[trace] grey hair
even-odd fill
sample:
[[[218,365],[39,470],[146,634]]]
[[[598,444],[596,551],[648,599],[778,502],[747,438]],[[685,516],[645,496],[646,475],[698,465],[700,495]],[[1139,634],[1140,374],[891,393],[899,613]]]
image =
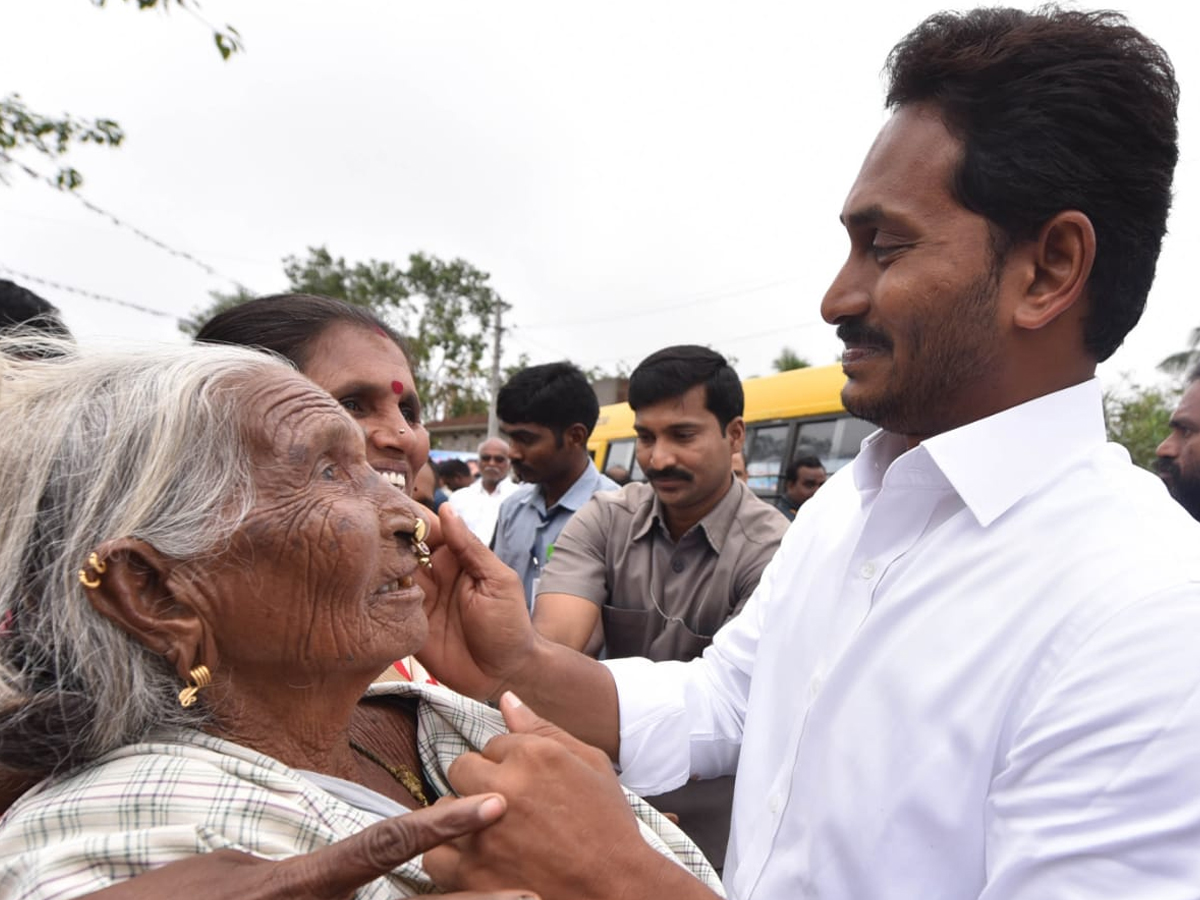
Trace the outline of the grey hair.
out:
[[[204,560],[222,552],[255,503],[239,387],[287,364],[255,350],[213,346],[178,347],[115,351],[79,350],[69,343],[41,340],[37,348],[26,338],[0,339],[0,534],[0,570],[7,575],[0,586],[0,766],[42,775],[83,763],[162,726],[195,726],[206,720],[202,702],[186,711],[175,700],[181,685],[173,666],[93,609],[76,575],[92,552],[105,540],[134,537],[179,561]]]
[[[477,454],[482,453],[485,445],[493,441],[497,441],[503,444],[506,448],[506,454],[510,451],[511,447],[508,441],[501,437],[496,436],[486,438],[479,443],[477,447]]]

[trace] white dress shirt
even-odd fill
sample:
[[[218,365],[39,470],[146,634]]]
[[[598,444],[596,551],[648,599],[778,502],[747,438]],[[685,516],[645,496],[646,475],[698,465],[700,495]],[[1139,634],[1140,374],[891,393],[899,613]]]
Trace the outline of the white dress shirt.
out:
[[[502,501],[516,490],[518,486],[508,478],[502,479],[492,493],[485,492],[481,477],[469,485],[453,492],[448,501],[455,512],[459,514],[470,531],[478,537],[483,544],[489,545],[492,539]]]
[[[906,453],[902,439],[879,431],[866,440],[858,458],[804,505],[742,615],[721,630],[703,658],[689,663],[609,662],[620,696],[622,781],[638,792],[659,793],[693,774],[738,773],[725,882],[732,898],[853,900],[908,899],[1200,898],[1200,526],[1168,497],[1158,478],[1131,465],[1123,448],[1105,443],[1099,385],[1093,380],[935,437]]]

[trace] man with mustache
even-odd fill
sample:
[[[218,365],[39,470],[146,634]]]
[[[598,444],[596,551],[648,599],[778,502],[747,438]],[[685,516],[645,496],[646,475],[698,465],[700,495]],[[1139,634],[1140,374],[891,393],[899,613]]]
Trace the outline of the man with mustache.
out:
[[[534,610],[534,629],[551,640],[596,655],[602,648],[607,659],[630,657],[686,661],[699,655],[726,620],[737,614],[751,595],[787,528],[787,519],[732,475],[732,456],[741,450],[744,441],[743,392],[738,375],[721,355],[705,347],[686,345],[665,348],[644,359],[630,375],[628,401],[635,413],[636,453],[649,484],[632,482],[616,492],[596,494],[565,526],[540,582]],[[694,783],[650,800],[660,809],[679,815],[681,824],[719,870],[727,838],[733,782],[729,777]]]
[[[522,882],[545,896],[700,899],[712,894],[648,853],[607,862],[634,840],[605,782],[611,760],[627,787],[654,794],[696,776],[738,774],[724,883],[738,900],[905,898],[1028,900],[1035,898],[1196,898],[1200,873],[1200,529],[1120,447],[1106,443],[1097,364],[1112,354],[1142,314],[1166,226],[1178,149],[1178,87],[1168,55],[1118,14],[1045,6],[1031,12],[993,7],[930,16],[894,48],[887,63],[889,117],[869,151],[840,213],[850,250],[820,306],[845,343],[846,409],[881,426],[805,506],[742,612],[719,631],[703,656],[688,663],[590,659],[520,628],[522,608],[477,554],[463,559],[474,590],[442,594],[431,618],[439,652],[461,627],[456,678],[472,691],[516,693],[522,705],[604,752],[577,764],[546,721],[457,764],[450,777],[458,792],[499,791],[511,798],[533,784],[543,805],[514,807],[478,840],[426,854],[425,865],[465,886]]]
[[[1170,433],[1158,447],[1155,468],[1171,494],[1195,520],[1200,520],[1200,363],[1187,374],[1185,390],[1169,423]]]

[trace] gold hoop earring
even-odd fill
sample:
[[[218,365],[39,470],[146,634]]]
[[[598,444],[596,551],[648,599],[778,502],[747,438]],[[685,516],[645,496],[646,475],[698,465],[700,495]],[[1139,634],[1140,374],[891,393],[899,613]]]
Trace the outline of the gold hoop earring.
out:
[[[89,554],[86,568],[78,570],[78,579],[82,585],[90,589],[97,589],[101,584],[101,576],[107,571],[107,564],[99,559],[98,554],[94,551]],[[88,569],[93,570],[96,574],[95,578],[89,577]]]
[[[179,692],[178,700],[182,708],[190,708],[196,701],[198,692],[211,684],[211,672],[205,664],[190,669],[189,674],[189,683]]]
[[[419,565],[426,568],[431,568],[431,550],[425,542],[429,527],[423,518],[418,517],[415,523],[411,540],[413,551],[416,556]]]

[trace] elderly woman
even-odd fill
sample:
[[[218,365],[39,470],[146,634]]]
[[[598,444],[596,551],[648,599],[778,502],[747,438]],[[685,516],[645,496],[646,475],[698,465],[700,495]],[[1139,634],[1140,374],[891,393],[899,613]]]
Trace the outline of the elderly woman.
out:
[[[366,444],[367,462],[390,483],[413,497],[420,473],[426,469],[431,441],[420,416],[422,405],[414,374],[415,366],[408,344],[393,328],[367,309],[335,299],[311,294],[282,294],[256,298],[221,312],[201,327],[196,341],[260,348],[283,356],[320,387],[330,393],[361,427]],[[412,656],[396,662],[385,676],[397,675],[405,680],[432,680]]]
[[[451,760],[503,731],[493,711],[435,686],[397,683],[366,688],[385,664],[417,649],[427,633],[421,592],[413,577],[425,549],[416,506],[368,463],[362,432],[333,397],[271,356],[234,348],[200,347],[131,353],[67,353],[55,362],[19,361],[0,352],[0,418],[14,424],[0,435],[0,559],[8,576],[0,589],[0,766],[43,778],[0,819],[0,896],[75,898],[174,860],[231,848],[275,860],[318,849],[450,792],[444,770]],[[405,896],[435,889],[416,859],[360,889],[363,899]],[[637,812],[686,856],[690,850],[678,831],[635,800]]]

